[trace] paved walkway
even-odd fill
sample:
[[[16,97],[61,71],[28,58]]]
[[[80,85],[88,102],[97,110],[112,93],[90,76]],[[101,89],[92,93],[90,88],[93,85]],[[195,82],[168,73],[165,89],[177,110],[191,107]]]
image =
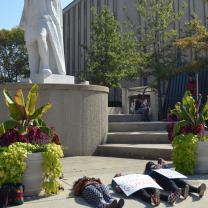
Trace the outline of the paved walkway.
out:
[[[64,179],[62,180],[65,190],[58,195],[55,196],[30,199],[30,201],[25,202],[25,204],[18,207],[25,208],[85,208],[90,206],[86,204],[83,200],[79,198],[75,198],[71,192],[71,188],[74,181],[78,178],[85,175],[90,176],[96,177],[100,177],[104,183],[109,184],[112,178],[116,172],[129,173],[142,173],[146,162],[145,160],[131,159],[112,158],[100,157],[69,157],[63,159],[64,173]],[[194,195],[189,196],[185,201],[178,202],[174,207],[187,208],[208,208],[208,190],[202,199],[200,199]],[[124,208],[145,208],[152,207],[136,199],[130,198],[132,199],[126,199],[125,202]],[[194,176],[189,178],[190,182],[197,185],[203,182],[208,185],[208,175],[203,175],[199,176]],[[168,205],[162,202],[159,208],[168,207]],[[112,192],[116,198],[120,196],[117,195]]]

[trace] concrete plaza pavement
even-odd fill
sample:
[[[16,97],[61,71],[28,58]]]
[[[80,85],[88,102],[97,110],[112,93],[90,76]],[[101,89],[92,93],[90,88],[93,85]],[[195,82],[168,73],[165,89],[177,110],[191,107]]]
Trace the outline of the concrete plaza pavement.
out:
[[[72,186],[74,181],[80,177],[85,175],[88,176],[99,177],[106,184],[110,184],[112,178],[116,172],[121,172],[125,174],[132,173],[142,173],[147,160],[131,159],[116,158],[102,157],[96,157],[71,157],[63,158],[64,176],[62,183],[64,187],[64,191],[55,196],[34,198],[27,199],[26,203],[18,207],[25,208],[84,208],[91,207],[80,198],[74,197],[71,191]],[[192,194],[185,201],[181,200],[174,205],[174,207],[187,208],[208,208],[208,192],[207,190],[204,196],[201,200],[197,195]],[[135,198],[125,198],[125,203],[124,208],[147,208],[151,206]],[[208,175],[196,175],[188,178],[191,184],[198,186],[202,182],[208,186]],[[169,205],[161,201],[159,208],[165,207],[169,207]],[[114,193],[111,189],[111,193],[117,198],[119,198],[119,195]]]

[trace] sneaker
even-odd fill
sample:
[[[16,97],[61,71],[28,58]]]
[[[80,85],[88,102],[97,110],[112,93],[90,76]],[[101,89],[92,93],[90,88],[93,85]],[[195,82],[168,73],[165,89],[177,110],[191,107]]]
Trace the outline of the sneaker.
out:
[[[185,200],[188,196],[189,194],[189,188],[190,188],[188,184],[184,186],[186,187],[182,188],[181,193],[181,194]]]
[[[181,189],[179,188],[178,190],[172,193],[168,196],[168,203],[172,205],[175,203],[178,198],[180,198],[181,193]]]
[[[162,158],[158,158],[158,162],[157,160],[158,164],[162,167],[160,168],[167,168],[167,166],[166,161]]]
[[[166,163],[164,159],[162,158],[158,158],[158,162],[157,160],[158,164],[160,164],[161,165]]]
[[[118,204],[118,208],[122,208],[123,207],[125,202],[124,203],[124,199],[120,198],[122,199],[119,199]]]
[[[175,193],[171,193],[168,197],[168,202],[170,205],[174,205],[175,201],[176,203],[177,197]]]
[[[176,199],[180,198],[180,196],[182,192],[181,188],[178,189],[178,190],[174,192],[174,193],[176,197]]]
[[[151,204],[154,206],[158,206],[160,203],[160,191],[157,189],[156,189],[154,194],[151,195]]]
[[[106,203],[105,208],[118,208],[117,200],[115,200],[109,204],[107,204]]]
[[[198,188],[198,193],[200,198],[203,197],[204,193],[206,189],[206,184],[202,183]]]

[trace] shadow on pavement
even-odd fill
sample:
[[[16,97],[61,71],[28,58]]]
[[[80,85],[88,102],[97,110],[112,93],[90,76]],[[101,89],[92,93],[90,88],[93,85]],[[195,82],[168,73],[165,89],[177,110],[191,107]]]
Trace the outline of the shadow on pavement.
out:
[[[84,205],[88,207],[92,207],[80,197],[74,197],[75,202],[81,205]]]
[[[35,201],[39,200],[50,197],[47,195],[43,195],[41,196],[28,196],[30,197],[25,196],[24,199],[25,202]]]
[[[200,180],[208,180],[208,175],[206,174],[202,174],[200,175],[192,175],[188,176],[188,179],[186,180],[197,180],[195,181]]]
[[[76,196],[75,197],[72,191],[70,191],[68,197],[69,198],[74,199],[74,200],[77,204],[84,205],[88,207],[92,207],[86,202],[85,201],[85,200],[80,197]]]

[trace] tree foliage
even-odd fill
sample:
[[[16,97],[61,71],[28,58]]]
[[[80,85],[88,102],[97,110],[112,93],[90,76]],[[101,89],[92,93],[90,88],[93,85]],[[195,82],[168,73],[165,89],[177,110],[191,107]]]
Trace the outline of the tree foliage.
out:
[[[189,59],[185,65],[180,69],[181,71],[196,72],[202,69],[206,66],[208,65],[207,55],[208,49],[208,33],[206,28],[199,19],[195,16],[194,16],[193,20],[185,24],[185,25],[183,33],[183,37],[176,40],[175,44],[181,51],[182,56],[186,59]],[[190,52],[192,55],[192,59],[190,60],[191,59],[187,56],[190,56]]]
[[[18,28],[15,28],[11,30],[6,30],[4,29],[0,30],[0,82],[16,82],[20,80],[22,78],[28,77],[29,73],[28,61],[28,57],[24,42],[24,31]]]
[[[174,0],[136,0],[136,7],[138,15],[141,19],[141,24],[135,26],[138,39],[138,48],[140,53],[143,53],[143,57],[145,57],[145,61],[142,62],[144,70],[143,71],[144,76],[150,77],[151,76],[153,80],[150,84],[151,87],[156,88],[158,92],[159,108],[160,114],[162,110],[161,85],[161,81],[169,79],[172,75],[172,73],[176,67],[177,56],[177,52],[175,49],[174,43],[178,37],[178,32],[176,29],[172,29],[174,24],[178,21],[183,14],[183,11],[175,12],[173,6]]]
[[[88,72],[86,75],[86,79],[90,80],[92,84],[97,84],[106,86],[111,87],[116,87],[120,86],[119,81],[127,77],[132,78],[137,77],[138,65],[140,57],[137,52],[136,45],[136,39],[133,33],[122,32],[120,26],[115,18],[106,6],[100,13],[96,13],[94,8],[92,11],[93,13],[93,21],[91,27],[92,30],[91,35],[91,41],[90,46],[85,46],[87,53]]]

